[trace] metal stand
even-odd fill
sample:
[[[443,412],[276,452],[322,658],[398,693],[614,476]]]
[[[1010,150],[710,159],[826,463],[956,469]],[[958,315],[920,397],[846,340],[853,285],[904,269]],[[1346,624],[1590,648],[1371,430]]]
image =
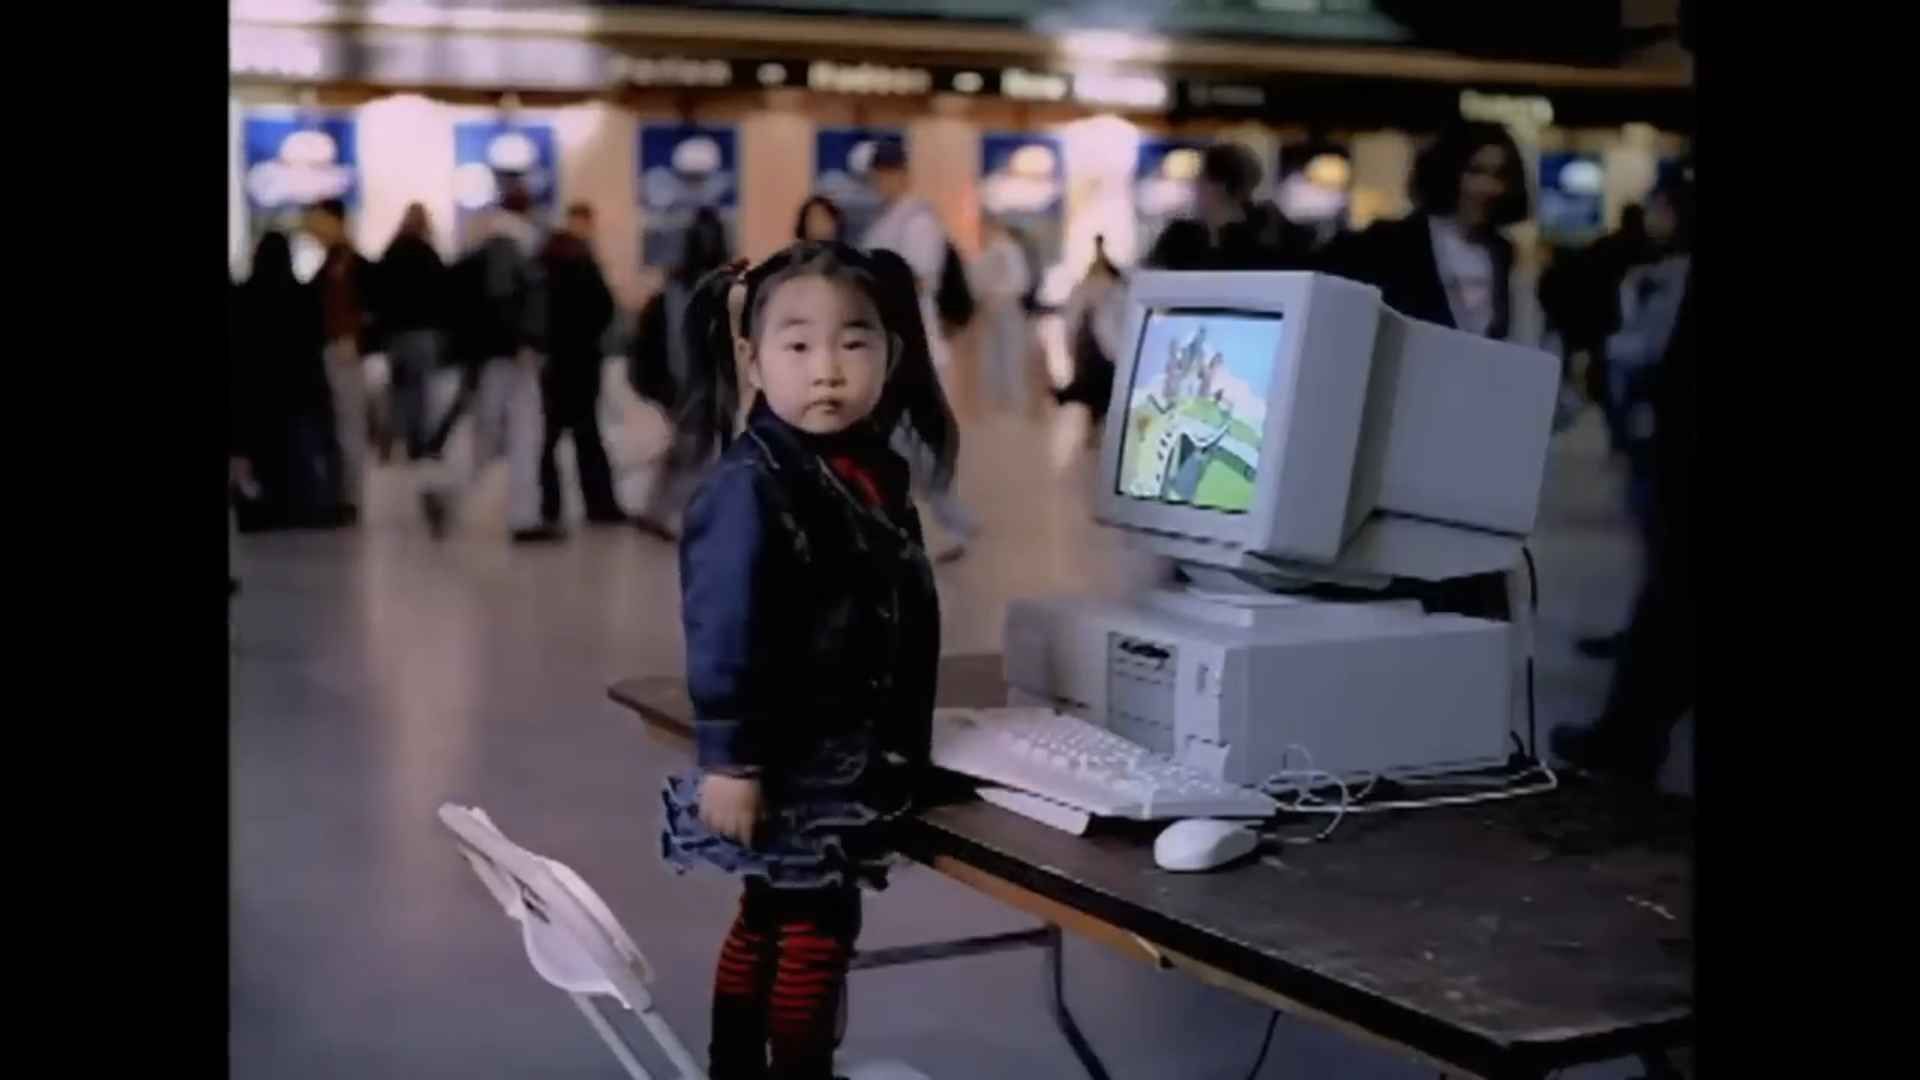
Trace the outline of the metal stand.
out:
[[[849,970],[863,970],[1036,947],[1045,949],[1051,992],[1051,1006],[1055,1022],[1091,1080],[1109,1080],[1109,1075],[1071,1015],[1064,996],[1063,967],[1063,933],[1058,925],[1048,924],[1034,929],[862,952],[854,955]]]

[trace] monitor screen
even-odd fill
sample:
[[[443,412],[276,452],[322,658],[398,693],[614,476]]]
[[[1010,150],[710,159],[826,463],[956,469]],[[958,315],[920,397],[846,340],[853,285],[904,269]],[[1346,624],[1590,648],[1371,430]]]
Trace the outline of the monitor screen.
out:
[[[1118,493],[1124,497],[1228,513],[1250,512],[1256,491],[1269,388],[1282,341],[1283,323],[1280,314],[1226,309],[1160,308],[1148,310],[1135,356],[1119,457]]]

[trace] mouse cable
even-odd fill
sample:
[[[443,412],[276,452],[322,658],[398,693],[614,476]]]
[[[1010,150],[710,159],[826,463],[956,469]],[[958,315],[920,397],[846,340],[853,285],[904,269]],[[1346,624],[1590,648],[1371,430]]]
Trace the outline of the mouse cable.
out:
[[[1503,787],[1466,794],[1438,795],[1423,799],[1363,803],[1364,796],[1371,791],[1380,776],[1372,773],[1357,798],[1342,777],[1313,767],[1311,752],[1299,744],[1290,744],[1282,751],[1282,769],[1258,784],[1256,788],[1279,802],[1282,812],[1333,814],[1333,818],[1326,827],[1312,837],[1273,837],[1283,843],[1305,844],[1324,840],[1337,828],[1347,814],[1425,809],[1476,804],[1550,792],[1558,787],[1558,776],[1545,763],[1533,762],[1534,767],[1546,778],[1543,782],[1525,787]],[[1339,798],[1332,803],[1314,793],[1314,788],[1336,787]],[[1300,769],[1286,769],[1289,757],[1297,749],[1307,763]]]
[[[1313,792],[1315,788],[1332,786],[1339,791],[1338,803],[1330,804],[1335,816],[1321,831],[1311,837],[1290,837],[1269,833],[1262,834],[1284,844],[1311,844],[1324,840],[1339,827],[1346,809],[1354,800],[1344,780],[1340,776],[1314,768],[1310,751],[1300,744],[1290,744],[1282,750],[1281,770],[1260,783],[1257,788],[1274,799],[1285,810],[1294,810],[1310,804],[1323,808],[1329,805]],[[1289,755],[1295,750],[1299,751],[1306,763],[1303,769],[1287,769]],[[1377,777],[1370,778],[1363,792],[1370,792]],[[1290,796],[1294,799],[1291,803],[1284,801]]]
[[[1280,1015],[1279,1009],[1274,1009],[1272,1013],[1257,1056],[1247,1075],[1247,1080],[1255,1080],[1266,1058]]]
[[[1337,810],[1340,815],[1403,810],[1413,810],[1477,804],[1551,792],[1559,786],[1557,775],[1545,764],[1538,766],[1545,778],[1543,782],[1526,787],[1510,788],[1455,795],[1437,796],[1424,799],[1389,801],[1331,807],[1314,802],[1297,804],[1283,809],[1304,813],[1328,813]]]

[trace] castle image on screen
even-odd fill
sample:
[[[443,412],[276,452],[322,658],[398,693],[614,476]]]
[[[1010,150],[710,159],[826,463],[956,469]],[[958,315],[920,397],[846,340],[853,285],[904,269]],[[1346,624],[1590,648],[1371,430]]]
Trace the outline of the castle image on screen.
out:
[[[1251,510],[1256,490],[1269,387],[1284,327],[1280,316],[1260,312],[1150,311],[1135,360],[1119,460],[1118,492],[1127,497],[1239,514]]]

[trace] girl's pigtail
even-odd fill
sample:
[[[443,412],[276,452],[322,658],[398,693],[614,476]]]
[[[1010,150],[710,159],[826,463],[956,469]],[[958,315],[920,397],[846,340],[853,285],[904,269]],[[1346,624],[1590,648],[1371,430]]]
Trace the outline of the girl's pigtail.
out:
[[[911,267],[898,255],[883,248],[866,256],[881,294],[876,299],[888,331],[899,343],[901,350],[874,418],[886,434],[903,420],[912,435],[928,450],[933,466],[927,481],[934,491],[948,491],[955,477],[959,444],[959,428],[934,367]]]
[[[708,272],[696,282],[689,297],[683,323],[689,367],[673,426],[674,434],[669,452],[673,460],[698,467],[731,444],[741,397],[728,302],[730,292],[738,280],[738,266],[727,266]]]

